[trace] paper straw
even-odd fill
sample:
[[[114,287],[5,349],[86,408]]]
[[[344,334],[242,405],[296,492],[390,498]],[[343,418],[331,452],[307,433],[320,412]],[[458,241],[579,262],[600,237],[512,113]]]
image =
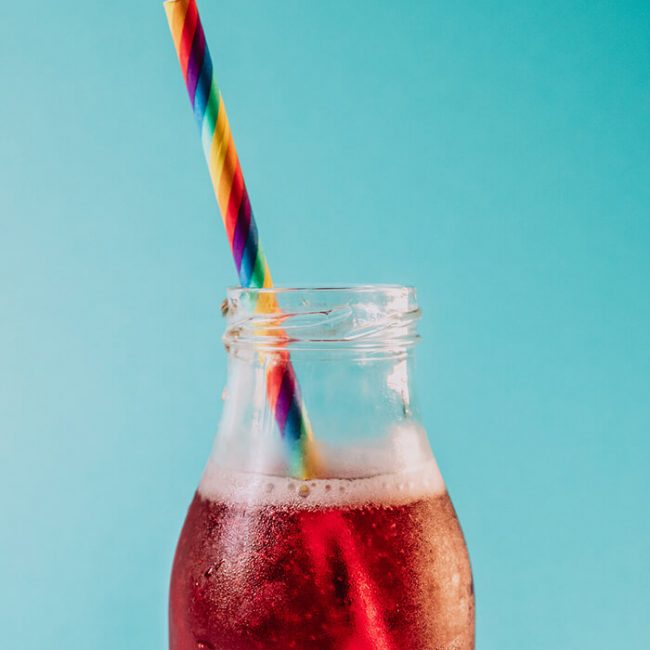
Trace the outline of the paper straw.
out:
[[[249,287],[272,287],[271,275],[260,242],[220,91],[213,75],[212,64],[195,0],[166,0],[164,6],[192,106],[200,132],[213,186],[242,286]],[[292,453],[291,466],[294,476],[305,479],[313,476],[317,462],[311,425],[301,397],[298,382],[288,351],[282,350],[274,354],[274,362],[267,366],[267,398],[281,433],[288,442]],[[373,596],[372,587],[344,518],[337,512],[332,515],[338,527],[337,541],[343,552],[347,565],[357,584],[358,600],[361,606],[355,614],[359,626],[368,635],[371,647],[377,650],[390,650],[390,643]],[[275,298],[271,293],[264,303],[264,311],[273,312],[280,311]]]
[[[269,267],[260,242],[255,221],[220,90],[215,78],[211,59],[195,0],[167,0],[164,6],[190,100],[201,136],[203,149],[229,243],[242,287],[269,288],[273,287]],[[282,436],[288,444],[290,471],[296,478],[309,478],[314,475],[316,461],[311,424],[300,394],[299,384],[287,350],[275,353],[267,366],[267,398]],[[275,296],[271,294],[258,304],[257,308],[266,312],[280,311]]]

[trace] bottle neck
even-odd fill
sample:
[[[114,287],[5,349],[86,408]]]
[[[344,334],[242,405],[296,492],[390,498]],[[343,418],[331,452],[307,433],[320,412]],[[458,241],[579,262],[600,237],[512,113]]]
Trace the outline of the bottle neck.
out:
[[[428,443],[420,425],[412,381],[413,349],[418,338],[416,326],[420,314],[413,288],[392,285],[302,289],[230,289],[223,308],[227,323],[224,339],[229,355],[229,370],[222,420],[212,460],[232,469],[303,478],[318,476],[340,477],[376,475],[400,469],[431,457]]]
[[[410,468],[429,459],[431,454],[426,436],[420,422],[413,382],[414,352],[412,346],[394,353],[386,351],[362,352],[355,348],[350,349],[294,351],[291,356],[311,425],[318,455],[321,475],[341,478],[378,475]],[[213,456],[217,463],[234,470],[276,475],[287,475],[286,447],[269,399],[269,365],[277,361],[272,354],[251,348],[231,350],[229,356],[228,379],[224,394],[223,412]]]

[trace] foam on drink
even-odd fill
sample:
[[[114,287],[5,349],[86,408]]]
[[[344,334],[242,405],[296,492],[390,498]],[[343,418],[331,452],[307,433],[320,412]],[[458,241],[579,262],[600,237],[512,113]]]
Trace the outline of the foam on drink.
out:
[[[302,481],[286,477],[271,476],[242,472],[236,472],[220,466],[213,459],[208,463],[198,490],[201,497],[214,501],[263,506],[289,506],[293,508],[305,508],[360,507],[371,504],[381,504],[385,506],[401,505],[427,497],[444,494],[445,485],[434,457],[414,468],[397,473],[383,474],[370,477],[347,479],[318,479]]]

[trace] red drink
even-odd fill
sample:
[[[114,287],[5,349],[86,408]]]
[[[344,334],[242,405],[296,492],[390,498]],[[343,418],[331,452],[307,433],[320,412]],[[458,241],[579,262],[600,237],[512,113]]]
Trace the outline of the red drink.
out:
[[[170,650],[471,650],[474,646],[474,599],[471,572],[463,536],[452,505],[434,461],[413,472],[362,479],[300,482],[284,479],[209,471],[192,503],[178,545],[173,568],[170,607]]]

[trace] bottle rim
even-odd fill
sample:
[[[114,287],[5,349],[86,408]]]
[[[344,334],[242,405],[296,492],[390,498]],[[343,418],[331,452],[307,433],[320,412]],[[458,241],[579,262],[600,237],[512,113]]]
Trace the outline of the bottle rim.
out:
[[[227,288],[227,297],[231,296],[235,297],[244,294],[278,294],[317,293],[328,294],[345,292],[349,292],[355,294],[376,293],[393,294],[397,293],[404,294],[405,292],[412,293],[415,298],[416,288],[412,285],[405,285],[393,283],[361,284],[350,283],[350,284],[304,285],[295,286],[275,285],[271,287],[242,287],[238,285],[232,285]]]
[[[324,285],[322,286],[253,288],[229,287],[222,309],[227,322],[224,341],[228,350],[252,347],[262,350],[276,350],[280,349],[303,350],[326,349],[400,352],[414,344],[418,338],[416,326],[420,314],[415,287],[397,284]]]

